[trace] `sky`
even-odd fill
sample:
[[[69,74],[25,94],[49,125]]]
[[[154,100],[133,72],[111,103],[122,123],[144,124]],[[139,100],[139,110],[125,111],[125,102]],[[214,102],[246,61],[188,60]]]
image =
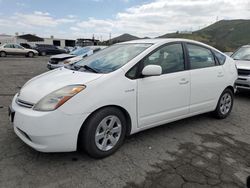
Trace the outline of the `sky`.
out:
[[[219,20],[226,19],[250,19],[250,0],[0,0],[0,34],[4,33],[13,35],[17,32],[20,34],[32,33],[42,37],[48,37],[53,36],[57,38],[66,38],[71,39],[92,37],[94,33],[96,39],[107,40],[110,34],[114,37],[124,33],[129,33],[141,37],[156,37],[168,33],[179,31],[194,31],[209,25]]]

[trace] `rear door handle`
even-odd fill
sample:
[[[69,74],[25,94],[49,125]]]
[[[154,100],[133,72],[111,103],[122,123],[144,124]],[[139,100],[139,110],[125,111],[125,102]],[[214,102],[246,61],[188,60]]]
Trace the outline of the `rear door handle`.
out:
[[[188,84],[190,82],[184,78],[182,78],[179,83],[181,85]]]
[[[217,78],[218,77],[223,77],[224,76],[223,72],[218,72]]]

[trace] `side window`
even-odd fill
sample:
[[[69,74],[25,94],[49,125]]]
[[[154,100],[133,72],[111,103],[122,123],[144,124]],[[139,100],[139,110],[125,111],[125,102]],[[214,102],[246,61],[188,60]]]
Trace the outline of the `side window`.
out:
[[[6,48],[13,48],[13,45],[11,44],[7,44],[3,47]]]
[[[215,66],[215,60],[213,55],[211,51],[211,50],[208,49],[200,46],[191,44],[187,44],[188,51],[189,57],[189,58],[191,69],[196,69],[210,67]]]
[[[19,45],[14,44],[14,48],[21,49],[23,48]]]
[[[223,65],[225,63],[226,59],[226,57],[222,54],[216,51],[212,51],[214,52],[214,54],[219,62],[220,65]]]
[[[144,67],[147,65],[158,65],[162,67],[162,74],[172,73],[175,72],[182,71],[185,69],[184,62],[184,58],[183,49],[181,44],[170,44],[168,45],[163,47],[158,50],[149,56],[143,61]]]
[[[131,79],[135,79],[137,75],[137,71],[139,67],[139,63],[136,64],[138,65],[136,65],[132,68],[126,73],[126,77],[130,78]]]

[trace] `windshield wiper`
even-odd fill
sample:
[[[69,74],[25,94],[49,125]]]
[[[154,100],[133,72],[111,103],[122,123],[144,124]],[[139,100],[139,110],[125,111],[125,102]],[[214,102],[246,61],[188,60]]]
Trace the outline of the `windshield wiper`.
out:
[[[73,68],[76,70],[80,70],[78,69],[84,68],[84,69],[95,73],[99,73],[100,72],[95,69],[87,65],[76,65],[74,66],[73,64]]]

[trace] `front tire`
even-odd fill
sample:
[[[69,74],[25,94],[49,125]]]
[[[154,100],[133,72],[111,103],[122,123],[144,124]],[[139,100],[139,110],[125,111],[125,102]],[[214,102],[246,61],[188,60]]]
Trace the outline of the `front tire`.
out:
[[[126,128],[126,119],[122,112],[118,109],[114,107],[108,107],[97,111],[91,116],[83,126],[80,132],[79,137],[79,143],[81,148],[85,150],[88,155],[95,158],[103,158],[108,156],[114,153],[122,144],[125,138]]]
[[[34,53],[32,52],[28,52],[27,56],[31,58],[34,57]]]
[[[234,97],[234,95],[232,91],[228,88],[226,89],[225,89],[221,95],[216,108],[214,112],[213,112],[216,118],[220,119],[224,119],[225,118],[230,114],[233,107]]]
[[[42,53],[41,51],[41,56],[46,56],[46,52],[44,50]]]

